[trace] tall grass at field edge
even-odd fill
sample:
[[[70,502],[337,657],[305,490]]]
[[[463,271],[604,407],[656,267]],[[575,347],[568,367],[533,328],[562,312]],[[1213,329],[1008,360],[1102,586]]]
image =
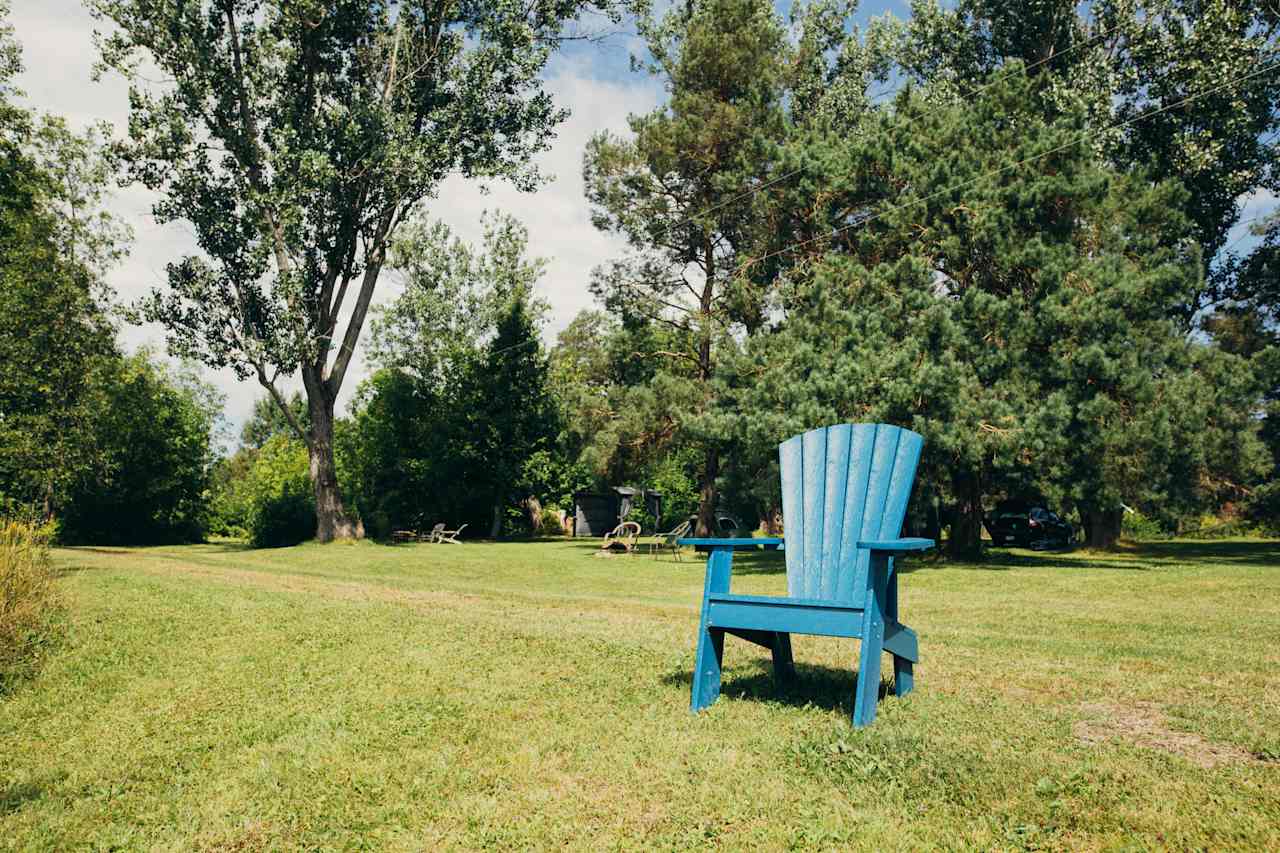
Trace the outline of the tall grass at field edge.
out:
[[[62,634],[62,604],[54,587],[55,572],[48,553],[49,533],[45,529],[20,521],[0,521],[0,695],[6,693],[34,672]]]

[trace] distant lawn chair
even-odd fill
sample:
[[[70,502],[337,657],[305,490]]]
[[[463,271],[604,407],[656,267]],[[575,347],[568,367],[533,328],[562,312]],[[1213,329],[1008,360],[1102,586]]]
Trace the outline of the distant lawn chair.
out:
[[[468,525],[464,524],[455,530],[446,530],[444,523],[438,523],[433,528],[428,541],[439,544],[462,544],[457,538]]]
[[[601,553],[617,552],[633,554],[642,526],[636,522],[622,522],[605,536],[600,549]]]
[[[924,439],[918,434],[895,426],[870,424],[841,424],[797,435],[779,445],[783,502],[788,597],[731,594],[729,585],[734,548],[784,543],[784,539],[682,539],[680,543],[710,546],[691,692],[691,710],[696,711],[713,704],[720,692],[724,634],[729,633],[771,650],[776,678],[793,674],[791,632],[862,639],[853,714],[854,726],[868,726],[876,717],[882,651],[893,654],[895,694],[902,697],[913,687],[913,663],[919,660],[916,634],[898,621],[898,577],[894,570],[894,555],[933,547],[931,539],[899,538]]]
[[[656,559],[662,550],[669,548],[675,556],[677,561],[681,561],[681,548],[678,540],[688,535],[692,529],[692,523],[687,520],[669,532],[656,534],[649,544],[650,554]]]

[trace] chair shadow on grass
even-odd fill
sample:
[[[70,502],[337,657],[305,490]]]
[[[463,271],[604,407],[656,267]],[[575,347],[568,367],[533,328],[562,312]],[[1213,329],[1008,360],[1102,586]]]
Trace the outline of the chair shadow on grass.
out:
[[[856,658],[852,658],[850,668],[846,670],[820,665],[795,662],[795,674],[775,679],[772,665],[767,660],[725,669],[721,686],[721,697],[764,702],[772,702],[799,707],[814,707],[852,715],[857,682]],[[688,691],[692,682],[692,669],[683,669],[662,676],[663,685],[684,687]],[[883,699],[893,691],[892,682],[882,679],[878,688],[878,698]]]
[[[50,784],[58,782],[67,777],[65,773],[55,774],[43,781],[30,781],[0,786],[0,817],[6,816],[17,813],[29,804],[39,800],[45,795]]]

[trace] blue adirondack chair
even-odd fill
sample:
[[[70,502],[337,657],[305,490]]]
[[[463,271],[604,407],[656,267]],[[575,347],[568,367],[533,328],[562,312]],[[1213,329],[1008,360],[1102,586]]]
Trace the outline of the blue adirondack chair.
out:
[[[854,726],[870,725],[876,715],[882,651],[893,655],[896,695],[903,696],[912,689],[913,663],[919,660],[916,634],[898,621],[897,575],[892,564],[895,554],[932,548],[933,539],[899,538],[924,439],[916,433],[892,425],[844,424],[812,430],[779,445],[786,539],[681,539],[682,544],[710,546],[692,686],[691,707],[695,712],[712,704],[720,694],[724,634],[731,634],[771,649],[776,677],[792,674],[791,632],[862,639],[853,716]],[[729,592],[733,549],[781,543],[786,553],[787,597],[740,595]]]

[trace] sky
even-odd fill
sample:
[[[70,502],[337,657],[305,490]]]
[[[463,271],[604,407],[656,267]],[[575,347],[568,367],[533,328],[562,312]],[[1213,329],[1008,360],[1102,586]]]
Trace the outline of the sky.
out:
[[[550,261],[538,291],[552,308],[543,336],[549,344],[580,310],[593,306],[588,287],[592,268],[621,254],[623,242],[592,227],[581,178],[582,155],[589,137],[599,129],[625,135],[628,115],[650,111],[665,99],[658,81],[629,69],[629,56],[640,48],[632,26],[622,25],[618,33],[597,44],[577,44],[553,58],[543,75],[556,102],[571,109],[571,115],[559,128],[551,148],[538,159],[539,168],[553,179],[535,193],[520,193],[503,184],[484,185],[457,177],[446,180],[426,209],[427,216],[445,221],[462,239],[477,243],[481,235],[480,218],[485,210],[505,210],[529,228],[531,252]],[[10,21],[24,49],[25,70],[17,81],[30,106],[65,117],[75,128],[106,120],[122,133],[127,120],[127,87],[121,78],[107,75],[99,83],[92,80],[95,22],[79,0],[13,0]],[[165,265],[195,250],[191,228],[181,223],[159,225],[149,214],[156,197],[143,187],[119,189],[111,208],[133,227],[135,237],[129,257],[108,275],[108,281],[122,302],[130,302],[163,283]],[[253,380],[240,382],[232,372],[204,370],[206,376],[226,397],[228,435],[236,435],[262,390]],[[163,352],[165,335],[159,326],[123,326],[120,339],[130,351],[144,345]],[[905,0],[881,0],[863,4],[855,18],[861,23],[888,10],[904,18],[908,13]],[[338,402],[342,411],[367,370],[359,349]],[[1242,223],[1274,206],[1276,198],[1264,193],[1243,201]],[[401,287],[394,275],[384,273],[374,304],[393,299]],[[1238,250],[1247,249],[1253,241],[1242,224],[1231,233]]]

